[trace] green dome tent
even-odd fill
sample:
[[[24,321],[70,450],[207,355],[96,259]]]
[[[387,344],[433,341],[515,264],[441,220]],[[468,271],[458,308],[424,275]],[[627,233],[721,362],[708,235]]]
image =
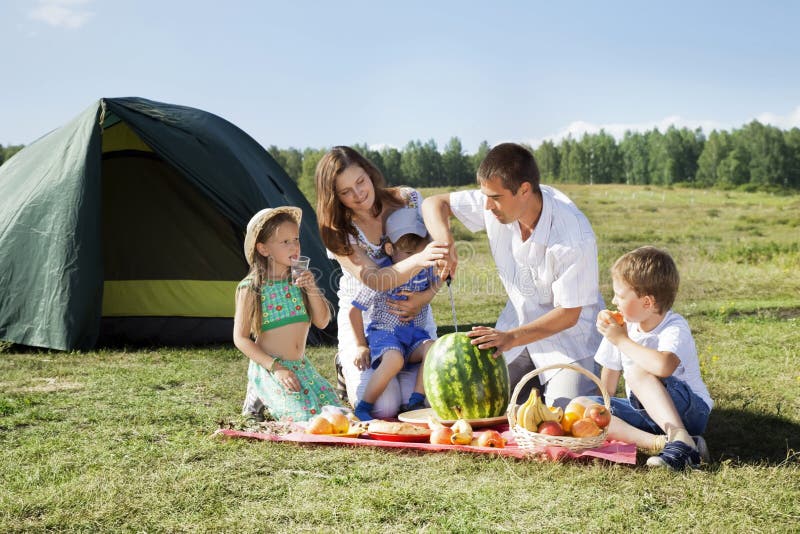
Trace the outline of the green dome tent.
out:
[[[98,344],[141,343],[187,345],[231,340],[235,286],[248,272],[242,249],[246,224],[254,212],[268,206],[293,205],[303,209],[301,244],[327,297],[335,303],[333,267],[320,240],[315,212],[283,169],[254,139],[226,120],[201,110],[135,98],[111,98],[98,101],[68,124],[40,138],[0,166],[0,339],[14,343],[63,350],[92,348]],[[314,330],[316,341],[325,335]]]

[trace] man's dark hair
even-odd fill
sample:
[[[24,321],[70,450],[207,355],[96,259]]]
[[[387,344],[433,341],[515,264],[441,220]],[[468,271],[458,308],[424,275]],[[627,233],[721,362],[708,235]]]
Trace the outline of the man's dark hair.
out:
[[[503,187],[515,194],[524,181],[530,183],[532,192],[539,193],[540,174],[534,156],[527,148],[515,143],[502,143],[491,149],[480,165],[477,174],[478,181],[482,182],[493,179],[499,179]]]

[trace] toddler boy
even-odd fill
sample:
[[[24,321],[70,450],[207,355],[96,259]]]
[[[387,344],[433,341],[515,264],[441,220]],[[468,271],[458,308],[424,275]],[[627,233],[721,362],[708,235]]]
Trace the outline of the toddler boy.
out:
[[[381,395],[391,379],[397,375],[407,363],[422,363],[432,341],[424,325],[429,303],[414,317],[406,323],[390,311],[390,302],[398,293],[406,291],[418,292],[425,291],[432,286],[438,288],[441,282],[430,267],[421,271],[404,284],[388,292],[377,292],[365,286],[356,296],[350,312],[350,319],[358,344],[359,357],[368,358],[374,371],[368,381],[362,398],[355,407],[355,415],[363,421],[372,419],[371,412],[375,400]],[[402,207],[387,217],[386,226],[388,241],[384,246],[389,257],[395,263],[423,250],[430,240],[424,224],[416,209]],[[415,388],[407,403],[406,410],[413,410],[426,407],[422,379],[422,369],[418,372]],[[369,321],[365,335],[363,312],[369,313]]]

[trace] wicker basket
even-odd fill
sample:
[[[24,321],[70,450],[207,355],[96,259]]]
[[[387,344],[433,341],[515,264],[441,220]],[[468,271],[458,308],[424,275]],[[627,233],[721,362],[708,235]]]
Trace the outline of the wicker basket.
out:
[[[606,409],[610,410],[610,400],[608,394],[604,391],[598,378],[592,373],[580,367],[569,364],[556,364],[536,369],[523,376],[513,391],[507,410],[507,417],[516,442],[519,447],[527,451],[534,452],[544,447],[564,447],[574,452],[597,447],[602,445],[606,438],[607,428],[602,429],[602,433],[598,436],[590,437],[554,436],[530,431],[517,424],[516,417],[517,406],[516,400],[523,386],[531,379],[544,371],[556,369],[566,369],[580,373],[591,379],[601,391]]]

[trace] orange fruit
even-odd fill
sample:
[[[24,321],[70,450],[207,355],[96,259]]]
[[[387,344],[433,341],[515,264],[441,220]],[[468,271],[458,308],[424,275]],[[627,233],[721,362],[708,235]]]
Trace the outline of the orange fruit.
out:
[[[572,428],[573,423],[581,418],[581,416],[574,412],[565,412],[561,422],[562,427],[566,433],[570,433]]]
[[[341,434],[349,432],[350,422],[344,414],[338,411],[331,411],[329,412],[325,412],[322,416],[330,422],[332,426],[334,434]]]
[[[622,314],[618,311],[611,311],[611,316],[621,327],[624,323],[624,319]]]

